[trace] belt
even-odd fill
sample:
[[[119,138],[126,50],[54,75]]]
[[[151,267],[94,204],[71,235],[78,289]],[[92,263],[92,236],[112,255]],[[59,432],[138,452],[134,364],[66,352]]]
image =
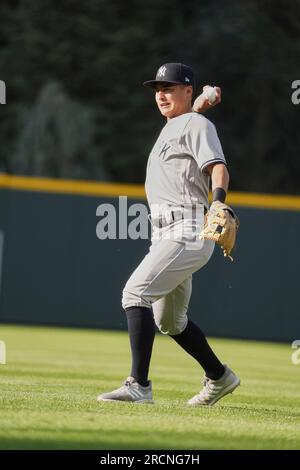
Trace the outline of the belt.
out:
[[[161,214],[157,217],[152,217],[150,213],[149,219],[152,224],[159,228],[161,228],[172,224],[185,218],[188,212],[186,211],[190,211],[190,215],[192,220],[196,220],[197,212],[197,208],[199,211],[199,207],[204,208],[204,215],[207,213],[208,209],[204,206],[199,205],[192,205],[187,208],[183,206],[165,211],[164,214]]]

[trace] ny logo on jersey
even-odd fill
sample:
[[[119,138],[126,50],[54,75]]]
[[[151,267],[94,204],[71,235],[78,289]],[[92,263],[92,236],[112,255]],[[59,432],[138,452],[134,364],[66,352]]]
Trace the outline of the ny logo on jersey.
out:
[[[165,66],[161,66],[163,67],[160,67],[159,71],[158,69],[157,77],[164,77],[166,72],[166,68]]]
[[[168,147],[167,143],[164,143],[164,145],[159,154],[160,157],[161,155],[163,160],[164,159],[167,151],[171,148],[170,144]]]

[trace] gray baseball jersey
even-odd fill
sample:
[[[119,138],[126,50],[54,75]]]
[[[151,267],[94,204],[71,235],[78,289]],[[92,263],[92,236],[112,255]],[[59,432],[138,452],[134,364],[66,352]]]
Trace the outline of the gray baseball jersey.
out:
[[[124,287],[122,302],[124,308],[135,306],[152,307],[156,324],[162,333],[175,335],[183,331],[187,323],[187,312],[192,289],[192,274],[207,263],[213,253],[214,242],[210,240],[200,240],[197,235],[204,225],[204,206],[208,207],[209,176],[204,170],[213,162],[226,163],[214,125],[201,115],[194,113],[186,113],[169,120],[162,130],[150,154],[148,163],[145,188],[151,211],[151,220],[155,220],[154,209],[163,205],[162,213],[168,214],[168,207],[186,209],[190,214],[189,206],[200,205],[202,209],[195,220],[190,216],[182,218],[165,220],[166,224],[162,227],[154,226],[149,252],[132,274]]]
[[[162,130],[150,154],[148,162],[145,187],[149,205],[156,204],[168,204],[174,206],[189,204],[203,204],[208,208],[209,175],[205,173],[206,167],[212,163],[217,162],[226,163],[221,145],[214,124],[203,116],[194,112],[183,114],[168,121]]]

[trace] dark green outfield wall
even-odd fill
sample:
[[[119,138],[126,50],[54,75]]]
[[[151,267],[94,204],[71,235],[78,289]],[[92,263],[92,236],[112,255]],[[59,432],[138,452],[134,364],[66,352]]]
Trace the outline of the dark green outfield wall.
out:
[[[118,199],[63,195],[0,189],[0,220],[1,242],[4,236],[1,265],[0,319],[2,323],[20,323],[64,325],[119,329],[127,328],[120,302],[122,289],[129,275],[146,252],[149,241],[113,240],[100,241],[96,236],[96,208],[100,203],[109,202],[117,205]],[[225,261],[217,247],[210,263],[194,276],[193,293],[190,309],[190,316],[199,323],[208,335],[289,341],[300,338],[300,290],[299,273],[300,257],[298,243],[300,228],[300,212],[236,208],[241,220],[238,244],[235,254],[235,263]]]

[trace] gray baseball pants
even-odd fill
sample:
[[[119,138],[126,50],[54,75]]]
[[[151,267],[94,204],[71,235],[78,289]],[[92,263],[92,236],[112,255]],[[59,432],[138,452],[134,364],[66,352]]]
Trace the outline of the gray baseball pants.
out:
[[[207,240],[202,241],[200,249],[194,250],[187,249],[186,243],[162,238],[157,240],[153,240],[148,253],[133,273],[127,282],[123,290],[122,305],[124,309],[135,306],[152,308],[155,322],[160,331],[164,334],[174,335],[179,334],[185,329],[188,321],[187,312],[192,290],[192,274],[201,268],[209,261],[214,249],[214,242]]]

